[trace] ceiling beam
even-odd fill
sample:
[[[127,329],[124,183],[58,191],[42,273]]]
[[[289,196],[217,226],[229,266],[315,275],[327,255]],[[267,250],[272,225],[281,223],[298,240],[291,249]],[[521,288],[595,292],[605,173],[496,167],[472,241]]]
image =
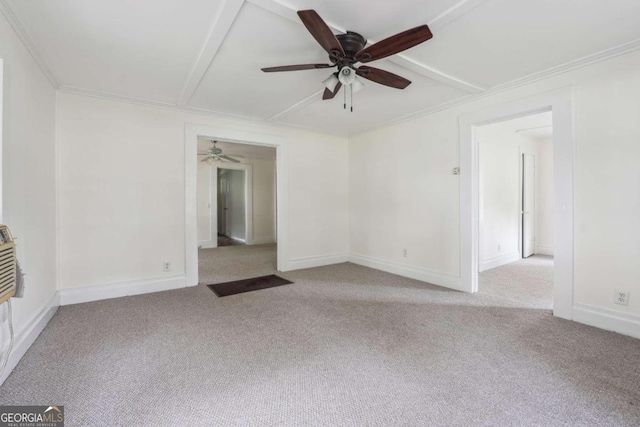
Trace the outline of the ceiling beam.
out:
[[[178,106],[183,107],[187,105],[193,96],[205,75],[232,26],[242,7],[244,0],[223,0],[205,43],[184,85],[177,102]]]
[[[301,109],[320,100],[324,91],[324,87],[323,89],[315,93],[299,102],[284,110],[266,119],[267,122],[272,122],[278,119]]]
[[[402,67],[421,75],[451,86],[464,90],[470,93],[478,93],[487,89],[455,77],[427,65],[414,60],[405,54],[397,54],[387,59],[391,62]],[[438,31],[486,1],[488,0],[462,0],[427,23],[432,31]],[[296,23],[302,25],[295,9],[276,0],[248,0],[246,1]],[[327,24],[334,32],[345,33],[347,30],[333,23],[327,21]],[[371,44],[375,43],[374,39],[369,41]]]
[[[462,0],[457,3],[437,16],[427,23],[432,32],[436,32],[463,16],[469,12],[487,1],[488,0]]]

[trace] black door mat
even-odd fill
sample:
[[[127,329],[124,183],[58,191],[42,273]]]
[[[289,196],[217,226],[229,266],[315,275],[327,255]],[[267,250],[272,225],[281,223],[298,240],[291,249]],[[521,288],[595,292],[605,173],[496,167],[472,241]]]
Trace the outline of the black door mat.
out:
[[[268,275],[259,277],[235,281],[216,284],[207,285],[218,297],[222,297],[236,294],[258,290],[285,285],[294,283],[285,279],[275,275]]]

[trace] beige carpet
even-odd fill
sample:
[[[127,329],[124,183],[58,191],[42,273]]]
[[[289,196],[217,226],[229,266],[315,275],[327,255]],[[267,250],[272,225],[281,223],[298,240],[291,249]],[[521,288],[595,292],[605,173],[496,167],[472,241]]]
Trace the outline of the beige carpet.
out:
[[[509,300],[516,306],[551,310],[553,306],[553,257],[541,255],[535,255],[530,257],[502,266],[485,271],[479,274],[479,292],[485,294],[496,296]]]
[[[351,264],[344,264],[281,274],[296,284],[220,298],[204,286],[62,307],[0,390],[0,404],[64,404],[69,426],[192,425],[251,426],[348,425],[388,426],[411,425],[557,425],[640,426],[640,340],[555,318],[545,310],[514,307],[513,300],[487,294],[463,294]],[[269,259],[269,247],[227,247],[202,257],[207,277],[225,281],[232,275],[268,274],[268,266],[250,267],[241,258]],[[244,254],[231,252],[238,248],[250,250]]]

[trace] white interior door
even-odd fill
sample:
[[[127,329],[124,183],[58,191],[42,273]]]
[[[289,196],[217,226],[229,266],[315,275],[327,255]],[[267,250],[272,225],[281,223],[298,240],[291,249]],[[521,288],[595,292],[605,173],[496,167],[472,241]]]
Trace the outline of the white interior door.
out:
[[[522,257],[525,258],[535,254],[535,156],[530,154],[523,154],[523,158],[522,203]]]

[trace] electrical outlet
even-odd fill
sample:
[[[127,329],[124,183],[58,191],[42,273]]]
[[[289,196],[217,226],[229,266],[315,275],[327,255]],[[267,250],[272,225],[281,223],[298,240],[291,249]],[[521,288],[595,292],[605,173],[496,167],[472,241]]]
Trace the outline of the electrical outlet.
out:
[[[615,289],[614,299],[614,303],[622,305],[629,305],[629,296],[630,292],[627,290],[623,290]]]
[[[170,272],[171,270],[171,263],[167,261],[163,262],[163,271],[166,272]]]
[[[402,252],[403,256],[403,257],[407,257],[407,250],[405,249],[404,248]]]

